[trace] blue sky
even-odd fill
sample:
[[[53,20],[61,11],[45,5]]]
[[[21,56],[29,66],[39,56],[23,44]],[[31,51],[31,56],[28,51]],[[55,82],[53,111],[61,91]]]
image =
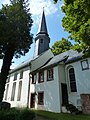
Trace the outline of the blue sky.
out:
[[[59,0],[57,4],[55,4],[54,5],[53,0],[29,0],[30,6],[30,11],[32,15],[33,22],[32,31],[31,31],[34,35],[34,39],[38,31],[40,20],[42,14],[43,8],[44,7],[45,14],[46,18],[47,27],[50,38],[50,47],[57,41],[61,39],[62,37],[67,38],[68,38],[68,33],[64,31],[64,28],[62,26],[62,22],[61,22],[64,15],[61,11],[61,7],[63,4],[64,3],[60,1]],[[22,62],[32,57],[33,56],[34,48],[34,40],[32,46],[31,44],[31,48],[29,52],[30,53],[25,54],[27,55],[18,59],[13,58],[15,59],[13,59],[14,62],[11,67],[13,68]],[[9,4],[9,0],[0,0],[0,7],[1,9],[1,4]],[[1,69],[2,62],[0,59],[0,67]]]

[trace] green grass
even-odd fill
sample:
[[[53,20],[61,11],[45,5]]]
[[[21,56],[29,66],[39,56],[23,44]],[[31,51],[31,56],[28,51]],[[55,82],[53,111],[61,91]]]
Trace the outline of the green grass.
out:
[[[11,108],[11,109],[7,111],[3,110],[0,111],[0,120],[32,120],[35,116],[35,115],[50,119],[51,120],[90,120],[90,115],[82,115],[84,114],[80,115],[76,115],[68,114],[60,113],[56,113],[45,111],[36,110],[32,111],[34,110],[31,111],[30,109],[23,109]]]
[[[34,111],[36,115],[41,116],[45,118],[47,118],[53,120],[90,120],[90,115],[82,115],[84,114],[79,115],[75,115],[62,113],[56,113],[44,111],[43,111],[38,110]]]

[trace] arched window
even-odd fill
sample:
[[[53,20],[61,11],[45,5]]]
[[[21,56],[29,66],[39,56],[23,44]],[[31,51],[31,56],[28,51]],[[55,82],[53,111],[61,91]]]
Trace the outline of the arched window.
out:
[[[69,76],[70,82],[71,92],[77,92],[76,83],[75,75],[74,68],[70,68],[69,71]]]

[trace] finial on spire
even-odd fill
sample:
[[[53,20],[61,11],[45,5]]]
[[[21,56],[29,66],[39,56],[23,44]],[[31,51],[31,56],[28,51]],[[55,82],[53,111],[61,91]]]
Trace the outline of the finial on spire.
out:
[[[43,6],[43,12],[44,10],[45,6],[44,8]]]

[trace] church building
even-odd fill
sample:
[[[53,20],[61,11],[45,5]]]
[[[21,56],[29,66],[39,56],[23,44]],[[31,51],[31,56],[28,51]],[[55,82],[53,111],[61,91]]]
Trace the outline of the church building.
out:
[[[44,11],[43,12],[42,17],[40,25],[39,30],[36,36],[35,41],[34,57],[29,59],[28,61],[25,61],[9,72],[9,74],[6,85],[4,94],[3,101],[9,102],[11,105],[11,107],[26,107],[32,109],[39,110],[43,110],[50,111],[58,113],[63,112],[69,112],[67,111],[74,112],[69,110],[68,111],[68,106],[71,105],[75,107],[76,113],[78,110],[82,110],[82,95],[85,94],[90,94],[90,58],[86,58],[84,59],[82,58],[83,54],[76,51],[70,50],[55,56],[54,55],[49,47],[50,40],[47,28],[45,16]]]

